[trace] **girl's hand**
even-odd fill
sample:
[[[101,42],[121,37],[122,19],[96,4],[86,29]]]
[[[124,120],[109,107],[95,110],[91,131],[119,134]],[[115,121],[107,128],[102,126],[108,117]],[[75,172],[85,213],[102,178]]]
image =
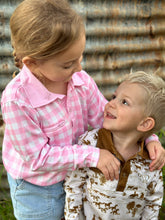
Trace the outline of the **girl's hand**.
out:
[[[150,158],[152,161],[149,167],[151,172],[152,171],[158,169],[158,170],[162,168],[165,164],[165,150],[161,145],[161,143],[156,141],[151,141],[153,142],[149,142],[146,147],[147,147],[148,153],[149,151]]]
[[[107,180],[114,180],[114,179],[118,180],[119,178],[119,173],[120,163],[118,159],[112,154],[107,150],[103,149],[100,149],[100,155],[99,160],[97,164],[97,168],[102,172]]]

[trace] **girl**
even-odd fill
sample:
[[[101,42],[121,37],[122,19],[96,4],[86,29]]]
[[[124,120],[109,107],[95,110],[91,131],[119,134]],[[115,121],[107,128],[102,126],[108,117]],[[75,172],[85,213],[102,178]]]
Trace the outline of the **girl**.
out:
[[[103,118],[103,110],[107,100],[102,96],[93,80],[85,72],[81,70],[81,64],[82,56],[85,46],[85,32],[82,19],[74,12],[65,0],[24,0],[17,8],[11,17],[10,23],[12,44],[19,60],[24,64],[20,72],[8,85],[3,93],[1,102],[3,117],[6,125],[3,144],[3,159],[4,165],[8,173],[8,177],[15,216],[18,220],[46,220],[60,220],[63,216],[65,194],[63,188],[63,181],[68,171],[83,167],[96,167],[101,170],[107,179],[118,179],[119,167],[120,163],[112,154],[105,150],[84,145],[80,146],[76,144],[79,136],[87,130],[89,125],[95,128],[102,126]],[[164,150],[157,141],[156,145],[151,143],[149,148],[152,156],[155,146],[158,152],[158,156],[154,163],[156,167],[164,166]],[[150,140],[157,140],[154,136]]]

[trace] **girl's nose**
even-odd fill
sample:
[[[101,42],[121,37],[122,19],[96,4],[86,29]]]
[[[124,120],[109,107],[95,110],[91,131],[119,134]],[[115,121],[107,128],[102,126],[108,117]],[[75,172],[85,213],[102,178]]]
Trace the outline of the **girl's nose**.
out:
[[[81,63],[78,63],[77,66],[76,70],[77,68],[76,72],[77,70],[78,72],[82,70],[82,66]]]
[[[77,59],[76,68],[76,72],[83,70],[82,69],[82,65],[81,64],[83,56],[82,58],[82,55],[78,61]]]

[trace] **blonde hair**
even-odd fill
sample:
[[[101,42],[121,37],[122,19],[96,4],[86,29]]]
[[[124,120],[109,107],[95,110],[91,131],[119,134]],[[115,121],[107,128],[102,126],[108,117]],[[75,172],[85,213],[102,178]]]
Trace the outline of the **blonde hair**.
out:
[[[59,53],[67,49],[74,42],[79,39],[80,35],[85,33],[84,25],[82,19],[69,5],[66,0],[24,0],[16,9],[12,15],[10,19],[11,41],[18,59],[22,59],[23,57],[28,56],[35,59],[45,59],[51,56]]]
[[[145,113],[147,117],[151,117],[155,120],[155,124],[154,128],[145,134],[145,138],[152,134],[158,132],[164,125],[165,127],[165,81],[161,78],[158,76],[154,74],[148,74],[142,71],[136,71],[138,72],[128,74],[123,82],[135,83],[139,85],[145,90],[144,97]]]

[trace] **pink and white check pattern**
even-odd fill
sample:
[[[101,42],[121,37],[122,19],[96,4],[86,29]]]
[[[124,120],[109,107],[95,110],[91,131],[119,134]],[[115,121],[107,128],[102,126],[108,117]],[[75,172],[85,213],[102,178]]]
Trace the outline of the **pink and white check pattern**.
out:
[[[65,178],[67,171],[82,167],[96,167],[99,156],[99,149],[88,145],[81,146],[76,144],[78,137],[86,131],[89,125],[95,128],[101,127],[103,119],[103,110],[106,103],[107,102],[98,89],[92,78],[83,71],[74,74],[68,86],[67,96],[50,93],[30,71],[24,66],[22,70],[8,85],[3,93],[1,103],[3,118],[6,124],[3,145],[3,161],[6,169],[13,178],[21,178],[34,184],[41,185],[50,185],[59,182]]]

